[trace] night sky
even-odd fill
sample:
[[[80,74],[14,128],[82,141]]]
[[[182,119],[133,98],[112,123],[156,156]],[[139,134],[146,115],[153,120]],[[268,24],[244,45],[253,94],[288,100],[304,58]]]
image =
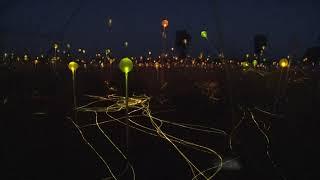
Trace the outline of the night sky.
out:
[[[300,54],[304,52],[306,48],[319,44],[320,28],[320,4],[318,0],[281,0],[243,0],[239,1],[233,0],[209,0],[183,1],[163,0],[159,1],[135,0],[89,0],[56,0],[52,1],[30,0],[1,0],[0,7],[0,43],[1,51],[9,51],[13,49],[18,52],[26,52],[37,53],[47,50],[52,42],[62,38],[64,43],[70,43],[73,48],[86,48],[90,54],[98,51],[102,52],[106,48],[112,48],[114,53],[120,55],[124,52],[124,42],[129,41],[128,52],[133,55],[145,55],[150,50],[157,54],[161,48],[161,41],[160,26],[162,18],[168,18],[169,22],[168,35],[168,43],[170,47],[174,44],[175,31],[186,29],[192,36],[192,54],[195,55],[208,46],[200,37],[200,31],[206,28],[210,40],[222,47],[227,56],[236,56],[253,51],[253,38],[255,34],[262,33],[267,35],[270,45],[268,51],[271,56],[284,56],[293,49],[298,49]],[[109,17],[113,20],[111,29],[106,25]]]

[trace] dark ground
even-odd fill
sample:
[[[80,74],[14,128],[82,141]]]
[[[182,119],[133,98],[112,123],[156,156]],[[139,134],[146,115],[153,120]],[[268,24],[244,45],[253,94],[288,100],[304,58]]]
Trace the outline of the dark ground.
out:
[[[229,79],[223,70],[217,70],[208,73],[176,70],[171,71],[157,77],[156,72],[136,71],[130,73],[130,92],[137,94],[145,93],[151,97],[151,111],[172,109],[176,110],[157,114],[160,118],[173,121],[191,123],[223,129],[228,133],[232,130],[232,124],[239,122],[242,112],[238,106],[252,109],[256,106],[262,109],[275,112],[284,117],[272,117],[255,110],[256,119],[272,124],[269,132],[272,156],[279,168],[274,168],[266,155],[265,139],[247,117],[234,136],[234,152],[228,150],[228,139],[220,135],[186,134],[182,136],[202,143],[214,149],[224,157],[238,157],[241,166],[241,170],[222,170],[214,179],[276,180],[281,178],[281,174],[290,180],[315,179],[318,149],[318,132],[320,88],[320,82],[319,73],[311,72],[306,74],[310,79],[293,82],[298,76],[291,75],[289,84],[281,82],[282,91],[278,90],[280,72],[274,72],[263,78],[251,72],[243,73],[231,69]],[[79,133],[67,117],[72,115],[72,88],[70,72],[66,70],[55,73],[46,67],[41,67],[35,72],[30,69],[9,69],[1,66],[1,142],[2,168],[0,179],[83,179],[87,180],[100,179],[108,176],[106,168],[92,151],[82,140]],[[135,168],[136,179],[156,180],[187,179],[192,179],[190,170],[186,163],[172,147],[162,139],[130,130],[130,159]],[[86,94],[99,95],[103,96],[110,92],[110,85],[106,85],[105,80],[118,89],[117,94],[123,95],[123,75],[115,68],[112,73],[107,71],[85,72],[80,69],[77,76],[77,92],[80,105],[89,100],[82,95]],[[123,168],[123,161],[94,126],[84,131],[89,140],[95,145],[98,150],[117,172]],[[221,99],[217,101],[210,100],[195,83],[207,81],[217,83],[216,96]],[[116,124],[111,124],[104,127],[109,135],[118,143],[123,143],[124,126]],[[93,118],[92,114],[79,113],[79,117],[83,122]],[[280,95],[276,108],[272,109],[275,94]],[[193,152],[185,151],[191,154],[195,162],[202,157]],[[164,105],[159,102],[160,97],[169,99]],[[162,84],[158,82],[167,82],[167,87],[160,90]],[[45,112],[45,115],[36,115],[35,112]],[[131,179],[125,175],[121,179]],[[178,134],[183,132],[173,130]]]

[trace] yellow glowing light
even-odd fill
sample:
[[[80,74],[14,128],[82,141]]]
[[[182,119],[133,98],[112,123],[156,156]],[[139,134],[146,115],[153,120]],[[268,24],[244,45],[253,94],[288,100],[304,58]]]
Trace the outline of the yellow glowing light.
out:
[[[157,61],[155,64],[155,68],[158,70],[160,66],[160,65]]]
[[[125,73],[129,73],[133,68],[133,65],[132,60],[127,57],[124,58],[120,61],[119,66],[120,70]]]
[[[287,59],[285,58],[281,58],[283,59],[280,59],[279,63],[280,67],[284,68],[288,67],[289,63]]]
[[[79,66],[76,62],[73,61],[68,64],[68,68],[72,71],[73,75],[75,73]]]

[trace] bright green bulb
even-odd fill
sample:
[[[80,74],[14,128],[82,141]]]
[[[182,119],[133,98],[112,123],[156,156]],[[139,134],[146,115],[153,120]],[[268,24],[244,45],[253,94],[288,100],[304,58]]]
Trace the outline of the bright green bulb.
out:
[[[256,67],[258,63],[258,61],[257,60],[253,60],[252,64],[253,64],[254,67]]]
[[[129,73],[132,69],[133,68],[133,64],[131,60],[132,59],[130,59],[127,57],[124,58],[120,61],[119,66],[120,70],[125,73]]]
[[[202,31],[201,33],[201,37],[207,39],[207,32],[206,31]]]

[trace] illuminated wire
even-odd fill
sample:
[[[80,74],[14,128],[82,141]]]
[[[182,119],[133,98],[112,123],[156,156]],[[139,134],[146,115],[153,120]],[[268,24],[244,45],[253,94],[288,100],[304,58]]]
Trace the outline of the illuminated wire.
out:
[[[112,177],[116,180],[118,179],[116,177],[107,163],[104,159],[89,142],[85,137],[83,134],[83,133],[79,126],[70,118],[67,118],[72,121],[72,122],[79,132],[81,136],[84,141],[95,153],[97,155],[107,168]]]
[[[127,127],[129,127],[141,132],[157,137],[159,137],[165,140],[170,143],[183,158],[187,163],[191,170],[194,178],[192,179],[197,179],[198,176],[201,176],[208,180],[213,178],[222,168],[222,157],[214,150],[204,146],[185,140],[164,132],[161,128],[164,125],[170,125],[172,126],[199,132],[219,134],[226,136],[228,134],[222,130],[214,128],[210,128],[198,125],[189,124],[183,123],[179,123],[162,120],[153,116],[149,108],[149,104],[150,98],[144,95],[142,96],[138,96],[130,97],[128,102],[128,106],[130,109],[128,119],[129,125],[123,121],[128,118],[123,117],[117,118],[110,113],[119,112],[125,109],[125,104],[124,97],[114,95],[110,95],[105,98],[96,96],[87,96],[98,100],[85,105],[78,108],[78,111],[87,112],[95,112],[95,123],[82,126],[81,128],[92,126],[97,126],[100,131],[108,140],[118,152],[122,155],[124,159],[127,159],[125,155],[122,152],[103,130],[100,125],[106,123],[113,122],[117,122]],[[198,168],[178,147],[176,143],[202,152],[216,156],[219,160],[219,164],[204,171],[199,170]],[[97,112],[105,112],[110,119],[102,122],[98,122]],[[143,125],[137,121],[136,121],[131,118],[138,118],[141,120],[139,122],[144,119],[147,118],[152,126],[152,128]],[[106,107],[90,107],[90,106],[103,101],[109,101],[110,105]],[[141,112],[141,115],[135,115],[133,114]],[[133,166],[131,166],[133,174],[134,174]],[[211,174],[207,174],[206,172],[211,172]],[[210,171],[215,170],[214,173]],[[79,126],[76,127],[80,128]]]

